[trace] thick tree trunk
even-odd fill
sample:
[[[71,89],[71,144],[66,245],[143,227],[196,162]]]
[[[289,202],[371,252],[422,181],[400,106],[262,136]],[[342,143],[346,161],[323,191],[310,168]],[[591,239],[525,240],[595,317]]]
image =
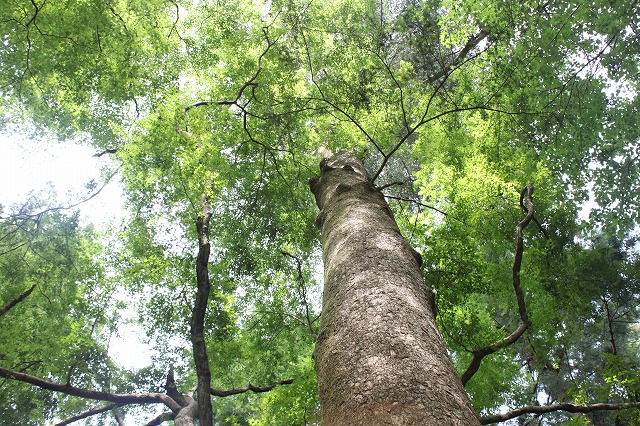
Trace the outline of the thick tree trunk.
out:
[[[314,354],[324,425],[439,425],[480,425],[451,362],[435,324],[431,303],[432,297],[423,280],[419,266],[419,256],[402,237],[384,197],[372,184],[361,162],[351,153],[342,153],[321,162],[321,177],[311,180],[311,187],[320,210],[317,223],[321,229],[324,264],[324,291],[320,333]]]

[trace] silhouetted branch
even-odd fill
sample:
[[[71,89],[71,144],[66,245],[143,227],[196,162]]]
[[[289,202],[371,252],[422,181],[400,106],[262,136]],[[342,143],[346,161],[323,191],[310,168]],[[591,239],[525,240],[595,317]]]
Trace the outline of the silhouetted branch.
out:
[[[525,414],[541,414],[560,411],[565,411],[571,413],[589,413],[597,411],[607,411],[627,409],[640,409],[640,402],[632,403],[606,403],[584,404],[574,404],[566,403],[547,406],[525,406],[502,414],[498,414],[480,417],[480,423],[484,425],[501,422],[518,417]]]
[[[12,215],[7,217],[0,217],[0,219],[5,219],[9,217],[14,217],[28,219],[28,218],[37,217],[49,212],[56,211],[66,210],[74,208],[98,196],[111,180],[117,173],[121,167],[117,167],[107,178],[101,187],[95,192],[89,196],[73,204],[65,206],[61,206],[48,208],[36,213],[20,213],[16,215]]]
[[[3,306],[0,310],[0,318],[4,315],[12,308],[16,305],[21,302],[29,296],[33,291],[36,288],[36,284],[33,284],[31,287],[22,293],[17,297],[8,303]]]
[[[293,383],[292,379],[281,381],[273,385],[261,387],[254,386],[250,384],[242,388],[237,389],[225,390],[220,390],[212,388],[210,390],[211,395],[222,397],[244,393],[250,391],[256,393],[260,393],[267,392],[279,385],[287,385]]]
[[[13,371],[0,367],[0,377],[3,377],[27,383],[48,390],[63,393],[72,396],[121,404],[153,404],[160,403],[164,404],[169,408],[174,411],[180,410],[181,407],[171,398],[165,394],[155,393],[133,394],[118,394],[92,390],[75,387],[69,384],[62,385],[44,380],[37,377],[26,374]]]
[[[118,148],[113,148],[109,149],[106,149],[100,152],[93,155],[93,157],[100,157],[106,154],[113,154],[118,152]]]
[[[520,280],[520,274],[524,248],[523,231],[533,218],[534,214],[534,207],[532,198],[533,186],[529,184],[521,191],[520,204],[527,213],[524,219],[518,224],[517,228],[516,249],[512,271],[512,281],[517,301],[520,318],[518,328],[508,336],[490,345],[473,351],[473,358],[469,366],[460,378],[464,386],[478,370],[483,358],[495,352],[516,342],[522,335],[530,325]]]
[[[59,423],[56,423],[55,426],[64,426],[94,415],[100,414],[122,406],[121,404],[111,404],[101,407],[96,407],[86,411],[82,413],[69,418]]]
[[[311,319],[310,311],[308,302],[307,298],[306,287],[306,283],[303,276],[302,267],[302,262],[300,258],[284,250],[280,250],[282,254],[291,258],[296,261],[298,275],[297,280],[299,284],[300,291],[304,306],[305,310],[306,324],[308,328],[311,335],[316,339],[318,337],[316,333],[313,328],[313,324],[314,320]]]

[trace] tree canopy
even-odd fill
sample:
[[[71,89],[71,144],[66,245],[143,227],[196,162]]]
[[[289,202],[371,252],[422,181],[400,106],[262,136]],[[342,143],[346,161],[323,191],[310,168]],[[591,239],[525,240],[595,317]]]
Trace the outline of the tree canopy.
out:
[[[640,424],[639,328],[640,271],[636,225],[640,219],[639,8],[637,1],[480,1],[474,0],[330,1],[48,0],[7,0],[0,3],[0,128],[94,146],[97,154],[108,157],[124,188],[129,213],[124,224],[101,230],[79,226],[75,209],[60,209],[44,196],[2,208],[0,228],[0,342],[0,405],[6,424],[42,424],[44,420],[62,422],[103,406],[103,412],[84,420],[131,418],[162,421],[150,403],[166,404],[163,394],[186,400],[209,368],[213,424],[246,425],[317,424],[318,399],[311,355],[318,328],[322,280],[317,211],[307,181],[317,174],[322,151],[355,151],[386,198],[405,238],[421,254],[423,275],[436,300],[437,321],[451,357],[483,422],[508,420],[508,413],[535,424]],[[109,339],[118,329],[123,311],[136,311],[142,339],[155,348],[152,366],[129,372],[108,358]],[[208,358],[200,364],[194,342],[200,338]],[[505,342],[523,322],[527,324],[513,341]],[[532,219],[526,228],[518,226],[528,212]],[[517,287],[513,278],[520,252]]]

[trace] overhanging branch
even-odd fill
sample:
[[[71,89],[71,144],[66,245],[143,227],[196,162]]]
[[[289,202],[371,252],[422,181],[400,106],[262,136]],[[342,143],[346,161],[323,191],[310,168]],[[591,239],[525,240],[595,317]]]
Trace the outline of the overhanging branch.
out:
[[[130,394],[117,394],[80,388],[67,384],[62,385],[44,380],[37,377],[22,373],[17,372],[0,367],[0,377],[3,377],[27,383],[51,391],[63,393],[67,395],[89,399],[110,402],[117,404],[152,404],[161,403],[165,405],[173,411],[180,410],[180,405],[167,395],[158,393]]]
[[[505,413],[486,416],[480,418],[480,424],[485,425],[501,422],[518,417],[525,414],[542,414],[560,411],[565,411],[571,413],[588,413],[598,411],[610,411],[628,409],[640,409],[640,402],[632,403],[606,403],[584,404],[574,404],[566,403],[547,406],[525,406]]]
[[[96,407],[74,416],[67,419],[59,423],[56,423],[55,426],[64,426],[89,417],[109,411],[113,409],[118,408],[122,406],[121,404],[111,404],[101,407]]]
[[[287,385],[293,383],[292,379],[281,381],[273,385],[261,387],[256,386],[249,384],[242,388],[227,390],[220,390],[212,388],[210,390],[211,395],[221,397],[225,397],[238,394],[244,393],[250,391],[256,393],[260,393],[267,392],[273,389],[279,385]]]

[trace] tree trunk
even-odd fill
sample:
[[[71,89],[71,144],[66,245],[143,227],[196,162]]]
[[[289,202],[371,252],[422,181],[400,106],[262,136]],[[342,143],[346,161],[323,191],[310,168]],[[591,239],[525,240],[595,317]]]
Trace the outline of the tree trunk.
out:
[[[320,211],[317,222],[321,230],[324,266],[324,290],[320,332],[314,355],[324,425],[480,425],[446,351],[436,326],[432,309],[432,295],[424,283],[420,269],[420,257],[402,237],[384,197],[372,184],[361,162],[350,152],[336,155],[321,162],[321,177],[310,180],[310,184]]]

